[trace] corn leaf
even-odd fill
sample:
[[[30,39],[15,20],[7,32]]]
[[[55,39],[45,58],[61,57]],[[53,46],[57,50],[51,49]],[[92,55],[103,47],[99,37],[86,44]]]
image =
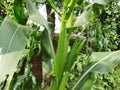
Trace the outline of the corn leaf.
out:
[[[13,76],[14,72],[16,69],[18,63],[22,56],[23,52],[21,51],[16,51],[9,53],[5,54],[1,54],[0,57],[0,90],[4,90],[2,89],[7,90],[8,90],[9,86]]]
[[[58,88],[58,86],[57,81],[55,77],[52,77],[51,84],[49,90],[57,90]]]
[[[102,5],[106,5],[109,0],[85,0],[88,2],[93,4],[94,3],[101,4]]]
[[[53,25],[50,23],[40,14],[31,0],[26,0],[26,4],[29,16],[29,17],[32,21],[37,23],[45,27],[46,29],[42,32],[41,43],[42,52],[44,53],[45,57],[47,60],[44,60],[46,64],[46,66],[47,64],[49,68],[52,68],[50,67],[54,65],[53,64],[51,60],[55,58],[55,54],[52,42],[51,36],[51,32],[53,29],[51,26]],[[46,71],[48,71],[47,69]]]
[[[68,79],[68,73],[65,73],[65,75],[63,75],[63,77],[59,87],[59,90],[65,90],[65,87],[67,83],[66,83]]]
[[[27,37],[29,37],[31,33],[31,28],[29,27],[20,25],[16,23],[11,19],[8,17],[6,17],[0,27],[0,47],[2,48],[1,53],[4,54],[15,51],[19,51],[24,49],[26,45],[27,41]]]
[[[95,72],[102,73],[110,72],[113,68],[114,70],[115,66],[117,66],[120,62],[120,50],[116,51],[110,52],[96,52],[91,55],[91,61],[85,68],[84,72],[81,76],[77,83],[73,88],[73,90],[79,90],[77,89],[82,82],[83,79],[87,77],[86,76],[91,72]],[[88,79],[89,81],[89,78]]]
[[[72,66],[73,66],[74,62],[77,60],[77,56],[78,56],[81,50],[82,49],[85,42],[85,40],[82,41],[78,38],[80,37],[77,37],[72,47],[72,48],[68,54],[67,59],[67,63],[66,67],[67,71],[70,71]]]
[[[60,80],[61,82],[62,74],[63,74],[66,62],[67,51],[68,45],[67,39],[66,36],[66,29],[62,28],[63,30],[60,34],[59,38],[58,47],[55,59],[54,64],[54,68],[55,74],[59,82]]]
[[[74,9],[77,2],[77,0],[72,0],[71,3],[72,1],[70,8],[70,9],[67,15],[67,19],[69,19]]]
[[[26,4],[29,16],[29,17],[32,21],[37,23],[43,26],[47,29],[49,33],[53,30],[52,29],[50,25],[51,25],[50,22],[49,22],[40,14],[31,0],[26,0]]]
[[[59,8],[55,5],[53,0],[48,0],[53,9],[54,9],[60,17],[61,13],[61,12]]]
[[[78,17],[74,24],[74,27],[85,26],[89,24],[90,22],[91,17],[91,13],[92,9],[91,8],[87,10],[86,10],[79,16]]]
[[[81,82],[78,86],[77,85],[75,89],[72,90],[91,90],[95,77],[94,73],[91,72],[87,74],[85,78],[81,81],[82,83]]]
[[[8,89],[12,78],[17,65],[19,61],[22,57],[23,52],[25,48],[27,41],[27,36],[28,38],[31,32],[31,28],[20,25],[11,20],[9,17],[6,17],[0,27],[0,90],[5,89],[5,90]]]
[[[45,27],[46,29],[47,30],[43,31],[42,40],[43,41],[42,44],[42,48],[44,48],[44,52],[46,56],[49,56],[53,58],[55,54],[54,51],[52,42],[51,37],[51,30],[52,32],[51,24],[46,20],[44,18],[38,11],[31,0],[26,0],[27,9],[29,14],[29,18],[33,21]]]

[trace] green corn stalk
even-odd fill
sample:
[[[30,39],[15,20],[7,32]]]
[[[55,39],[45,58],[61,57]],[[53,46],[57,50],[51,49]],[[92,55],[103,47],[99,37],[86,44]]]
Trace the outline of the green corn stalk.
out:
[[[63,9],[62,20],[60,31],[59,41],[58,42],[58,47],[55,59],[54,66],[54,72],[59,83],[61,79],[64,71],[64,67],[66,62],[67,49],[68,45],[67,38],[66,34],[67,36],[66,23],[66,15],[67,7],[67,3],[64,3]]]

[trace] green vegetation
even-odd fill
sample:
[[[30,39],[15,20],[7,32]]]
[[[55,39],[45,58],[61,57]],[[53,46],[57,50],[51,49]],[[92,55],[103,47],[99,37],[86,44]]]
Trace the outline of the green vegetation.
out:
[[[1,0],[0,3],[0,90],[120,90],[120,37],[120,7],[118,4],[119,0],[66,0]],[[54,33],[56,24],[57,26],[55,14],[57,13],[60,19],[61,23],[60,30],[59,34]],[[41,15],[37,8],[42,5],[46,5],[47,20]],[[45,30],[40,31],[42,25]],[[32,23],[28,23],[31,19]]]

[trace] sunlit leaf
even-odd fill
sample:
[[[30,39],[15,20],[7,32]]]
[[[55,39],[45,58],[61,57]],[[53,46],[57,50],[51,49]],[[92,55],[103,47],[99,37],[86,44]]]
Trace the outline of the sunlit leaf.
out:
[[[115,66],[117,66],[120,62],[120,51],[115,51],[113,52],[96,52],[91,55],[91,60],[90,64],[88,64],[85,68],[84,72],[81,76],[77,83],[73,88],[74,89],[75,89],[81,84],[83,79],[91,72],[95,72],[102,73],[110,72],[111,70],[115,68]],[[88,79],[89,81],[89,78]]]
[[[88,10],[86,10],[79,16],[78,17],[74,24],[75,27],[84,26],[88,25],[90,22],[92,9],[91,8]]]
[[[114,69],[114,67],[118,65],[120,62],[120,51],[116,51],[112,52],[97,52],[92,54],[91,57],[91,62],[97,62],[94,64],[98,63],[97,66],[96,66],[92,69],[93,73],[94,71],[102,73],[109,72]]]
[[[32,21],[37,23],[43,26],[47,29],[49,33],[53,30],[52,29],[50,26],[51,24],[40,14],[31,0],[26,0],[26,4],[29,16],[30,20],[32,20]]]
[[[0,85],[1,83],[0,89],[2,90],[3,87],[5,90],[8,90],[9,86],[13,76],[14,72],[16,69],[18,63],[22,56],[23,52],[21,51],[16,51],[9,53],[5,54],[1,54],[0,57]],[[5,82],[5,87],[4,85]]]
[[[0,89],[6,88],[5,89],[5,90],[9,88],[9,85],[13,76],[14,72],[16,69],[16,67],[19,61],[22,57],[23,52],[25,48],[27,41],[27,36],[28,38],[31,32],[31,28],[24,26],[18,24],[13,21],[8,17],[6,17],[0,27]]]
[[[85,78],[80,82],[82,83],[78,83],[80,84],[73,89],[74,90],[91,90],[95,77],[94,73],[91,73],[91,72],[87,74]]]
[[[85,0],[88,2],[93,4],[94,3],[101,4],[102,5],[106,5],[109,0]]]
[[[2,49],[1,53],[4,54],[15,51],[23,50],[25,48],[27,40],[27,36],[28,38],[31,33],[31,28],[29,27],[20,25],[16,23],[8,17],[7,17],[3,20],[5,21],[1,24],[0,29],[0,46]]]
[[[45,56],[48,56],[48,53],[50,57],[54,57],[54,52],[51,38],[51,30],[52,32],[51,24],[46,20],[44,18],[38,11],[34,5],[31,0],[27,0],[26,3],[29,15],[29,18],[33,21],[39,24],[40,24],[46,28],[46,29],[47,30],[43,31],[42,40],[43,41],[42,44],[42,48],[44,48],[45,55],[46,53],[47,55]]]

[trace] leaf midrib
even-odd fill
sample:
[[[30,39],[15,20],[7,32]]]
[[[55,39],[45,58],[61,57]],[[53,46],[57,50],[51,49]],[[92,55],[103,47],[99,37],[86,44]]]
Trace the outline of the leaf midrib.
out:
[[[18,26],[12,36],[9,43],[6,53],[8,53],[8,52],[13,41],[14,37],[19,29],[19,26]]]
[[[115,51],[117,52],[114,52],[108,55],[99,61],[97,62],[84,73],[80,79],[73,88],[72,90],[74,90],[77,86],[88,73],[97,65],[101,62],[103,61],[110,56],[114,54],[119,52],[120,51]]]

